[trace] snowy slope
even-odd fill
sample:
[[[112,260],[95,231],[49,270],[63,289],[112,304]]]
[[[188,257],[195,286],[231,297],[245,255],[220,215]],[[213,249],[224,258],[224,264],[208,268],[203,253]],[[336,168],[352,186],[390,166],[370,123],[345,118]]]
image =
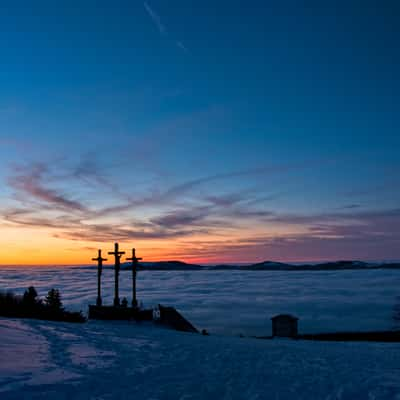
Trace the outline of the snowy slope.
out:
[[[246,399],[250,400],[271,399],[384,399],[391,400],[400,398],[400,345],[396,344],[302,342],[279,340],[268,341],[223,337],[204,336],[174,332],[151,326],[125,323],[89,323],[85,325],[73,325],[35,321],[19,321],[0,319],[0,399],[5,400],[36,399],[131,399],[142,400],[199,399],[222,400]]]

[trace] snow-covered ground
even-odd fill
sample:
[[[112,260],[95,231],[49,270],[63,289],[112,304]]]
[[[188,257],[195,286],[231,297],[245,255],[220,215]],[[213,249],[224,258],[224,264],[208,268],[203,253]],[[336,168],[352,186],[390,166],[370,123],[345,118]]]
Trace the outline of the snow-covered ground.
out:
[[[392,315],[397,296],[400,296],[400,270],[356,270],[319,272],[303,271],[298,272],[278,271],[269,272],[263,271],[187,271],[156,272],[144,271],[138,274],[138,296],[148,307],[159,303],[174,306],[180,311],[198,328],[204,328],[213,333],[228,335],[269,335],[271,331],[271,317],[279,313],[292,313],[300,317],[299,326],[301,333],[311,333],[344,330],[369,330],[390,329],[395,327]],[[48,290],[53,287],[60,289],[64,303],[71,309],[87,311],[87,304],[95,302],[97,281],[96,276],[96,269],[64,267],[42,268],[8,268],[0,267],[0,289],[9,289],[21,294],[30,285],[34,285],[41,296],[45,296]],[[112,304],[114,281],[113,271],[109,269],[103,271],[103,294],[105,303]],[[120,273],[121,296],[131,297],[131,274],[128,270]]]
[[[8,320],[0,318],[0,396],[1,400],[40,399],[135,399],[140,400],[161,399],[215,399],[219,400],[230,399],[352,399],[400,399],[400,348],[399,344],[307,342],[303,341],[242,339],[235,337],[213,336],[208,337],[171,331],[145,324],[91,322],[81,325],[22,320]]]
[[[391,400],[400,399],[400,344],[318,342],[240,338],[236,334],[268,334],[270,330],[270,316],[278,312],[292,312],[300,317],[300,329],[304,332],[352,329],[385,329],[393,327],[392,310],[399,287],[400,274],[396,271],[278,272],[141,272],[138,283],[140,297],[149,305],[159,302],[175,306],[200,328],[205,327],[218,335],[205,336],[175,332],[146,323],[110,322],[90,321],[86,324],[70,324],[30,320],[0,319],[0,400],[41,399],[135,399],[139,400],[240,399],[258,400],[267,399],[383,399]],[[59,287],[69,308],[85,308],[96,296],[96,270],[80,268],[53,268],[33,269],[0,268],[0,288],[14,290],[20,293],[30,284],[35,285],[42,296],[51,287]],[[105,271],[104,286],[107,302],[112,299],[112,271]],[[125,296],[130,294],[130,273],[125,271],[121,275],[122,291]]]

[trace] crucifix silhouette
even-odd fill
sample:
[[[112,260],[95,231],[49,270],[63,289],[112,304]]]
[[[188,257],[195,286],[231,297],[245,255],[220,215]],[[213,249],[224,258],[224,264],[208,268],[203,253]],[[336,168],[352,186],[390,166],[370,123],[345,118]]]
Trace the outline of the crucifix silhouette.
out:
[[[114,252],[110,252],[107,254],[112,255],[114,255],[115,259],[115,289],[114,306],[116,307],[120,305],[119,292],[119,279],[120,263],[120,259],[123,254],[125,254],[125,252],[119,251],[119,247],[118,243],[115,243],[114,248]]]
[[[141,258],[137,258],[135,252],[135,248],[133,248],[132,251],[132,257],[127,259],[127,261],[132,261],[132,288],[133,291],[132,296],[132,307],[135,308],[138,306],[136,292],[136,280],[138,261],[143,259]]]
[[[98,270],[97,279],[98,277],[97,284],[97,297],[96,304],[97,306],[101,306],[102,304],[101,291],[101,278],[103,263],[103,261],[107,261],[107,259],[103,258],[102,258],[101,254],[102,250],[100,248],[98,251],[98,257],[91,260],[99,262],[98,263]]]

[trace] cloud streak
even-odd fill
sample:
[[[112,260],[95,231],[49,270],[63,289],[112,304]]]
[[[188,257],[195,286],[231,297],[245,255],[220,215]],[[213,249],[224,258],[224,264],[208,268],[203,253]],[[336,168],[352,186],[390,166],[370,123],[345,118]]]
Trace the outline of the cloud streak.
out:
[[[180,41],[176,41],[175,44],[176,42],[177,47],[184,51],[185,53],[189,54],[189,51],[185,45]]]
[[[64,231],[54,234],[54,237],[76,241],[97,242],[129,241],[148,239],[155,239],[159,240],[164,239],[169,239],[180,238],[200,233],[206,233],[204,229],[192,230],[188,229],[176,230],[156,229],[138,230],[131,228],[123,228],[111,225],[92,225],[88,226],[82,226],[78,229],[71,231]]]
[[[257,235],[225,240],[221,241],[213,240],[184,241],[170,257],[183,258],[189,261],[198,262],[218,262],[222,260],[226,262],[254,262],[270,260],[298,262],[303,261],[319,261],[345,259],[376,260],[398,259],[399,255],[394,251],[400,244],[400,216],[397,210],[389,210],[385,212],[378,212],[363,216],[363,220],[352,224],[338,225],[314,226],[305,233],[287,233],[283,235]]]
[[[29,171],[17,169],[16,174],[9,179],[10,186],[20,192],[20,194],[30,197],[37,201],[41,202],[51,208],[72,211],[84,211],[87,209],[84,205],[77,201],[70,199],[60,192],[53,189],[46,188],[44,182],[46,173],[48,172],[46,165],[42,163],[38,163],[29,168]]]
[[[277,212],[269,202],[277,197],[253,190],[219,194],[214,188],[211,196],[209,185],[214,183],[254,176],[268,176],[298,170],[299,165],[264,166],[206,176],[184,182],[162,190],[150,190],[150,194],[132,195],[114,191],[101,167],[87,158],[76,165],[57,169],[56,163],[37,163],[14,168],[8,183],[14,191],[14,200],[18,205],[2,210],[2,219],[8,225],[45,229],[54,237],[75,241],[96,242],[143,240],[174,240],[175,247],[168,256],[196,260],[207,256],[209,260],[254,261],[266,258],[285,260],[323,259],[350,256],[352,248],[359,258],[397,258],[392,250],[400,247],[400,209],[366,210],[355,203],[329,212],[304,214]],[[86,201],[78,201],[63,188],[76,187],[65,181],[66,177],[84,184],[93,183],[100,197],[106,188],[115,195],[114,202],[126,199],[123,203],[97,209]]]
[[[145,9],[151,20],[159,32],[162,37],[166,37],[169,35],[167,27],[163,24],[162,20],[158,13],[150,6],[148,2],[144,2],[143,4]],[[178,40],[174,41],[176,47],[177,47],[181,50],[187,54],[189,54],[189,51],[182,41]]]
[[[147,2],[144,2],[144,7],[151,19],[154,24],[157,28],[160,34],[164,36],[166,36],[168,32],[167,31],[166,27],[162,24],[160,16],[153,10]]]
[[[187,210],[177,210],[173,212],[166,214],[156,218],[152,219],[151,222],[159,226],[167,228],[174,228],[178,227],[187,226],[197,225],[203,222],[210,214],[210,207],[197,207]]]

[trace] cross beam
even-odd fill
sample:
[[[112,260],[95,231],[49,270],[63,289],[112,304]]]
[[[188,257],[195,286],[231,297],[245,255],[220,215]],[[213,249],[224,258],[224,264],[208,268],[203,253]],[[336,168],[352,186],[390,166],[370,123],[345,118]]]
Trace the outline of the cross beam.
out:
[[[120,305],[119,292],[119,279],[120,263],[120,259],[123,254],[125,254],[125,252],[119,251],[119,244],[115,242],[114,247],[114,252],[110,252],[107,254],[112,255],[114,255],[115,259],[115,289],[114,306],[118,306]]]
[[[127,261],[131,261],[132,269],[132,307],[135,308],[138,306],[136,292],[136,279],[137,271],[138,261],[142,260],[141,256],[140,258],[136,257],[135,248],[133,248],[132,251],[132,257],[127,259]]]
[[[96,258],[92,258],[92,261],[96,261],[98,262],[97,279],[97,298],[96,302],[97,306],[101,306],[102,304],[101,291],[101,278],[103,263],[103,261],[107,261],[108,260],[104,258],[103,259],[101,254],[102,252],[101,248],[98,251],[98,257]]]

